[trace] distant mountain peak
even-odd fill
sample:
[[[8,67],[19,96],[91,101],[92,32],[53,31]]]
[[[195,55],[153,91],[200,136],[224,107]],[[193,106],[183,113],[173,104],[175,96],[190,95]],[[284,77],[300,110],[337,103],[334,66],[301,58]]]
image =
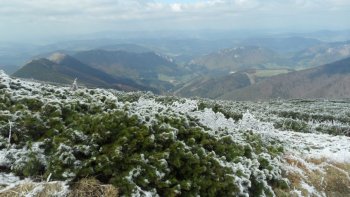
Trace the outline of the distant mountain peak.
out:
[[[58,52],[54,52],[56,53],[51,54],[47,59],[57,64],[60,64],[67,56],[68,55]]]

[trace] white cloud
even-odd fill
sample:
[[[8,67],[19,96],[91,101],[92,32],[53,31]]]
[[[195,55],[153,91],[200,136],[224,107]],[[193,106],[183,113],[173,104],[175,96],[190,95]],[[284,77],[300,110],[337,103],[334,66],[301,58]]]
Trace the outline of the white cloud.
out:
[[[215,13],[215,16],[220,15],[226,12],[258,12],[262,10],[275,9],[273,10],[277,14],[281,12],[290,11],[299,11],[303,9],[307,9],[311,10],[315,8],[322,9],[328,9],[331,7],[344,8],[350,8],[350,1],[346,0],[287,0],[283,1],[261,0],[209,0],[195,1],[192,3],[161,3],[153,1],[131,0],[73,0],[31,0],[27,1],[19,0],[0,0],[0,18],[8,17],[21,18],[19,17],[41,18],[47,16],[54,16],[60,18],[70,17],[74,16],[84,18],[96,17],[101,19],[112,18],[119,18],[115,15],[125,15],[120,19],[129,19],[143,17],[146,21],[148,17],[153,18],[158,15],[162,14],[170,16],[174,12],[181,12],[185,15],[191,13],[200,14]]]
[[[173,3],[175,4],[170,4],[171,10],[175,12],[181,12],[182,10],[182,5],[179,3]]]
[[[15,31],[19,32],[23,29],[35,29],[42,28],[43,32],[47,31],[66,32],[72,31],[79,32],[96,31],[110,29],[137,29],[141,30],[142,28],[155,29],[218,28],[225,28],[248,29],[257,28],[316,27],[320,28],[335,27],[350,27],[348,20],[350,17],[350,0],[283,0],[278,1],[274,0],[201,0],[171,3],[165,3],[160,0],[56,0],[0,0],[0,36],[7,34],[10,35]]]

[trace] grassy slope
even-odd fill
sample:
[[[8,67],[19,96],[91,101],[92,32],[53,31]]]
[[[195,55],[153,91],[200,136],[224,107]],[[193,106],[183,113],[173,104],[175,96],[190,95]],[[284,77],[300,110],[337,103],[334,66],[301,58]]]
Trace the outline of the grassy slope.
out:
[[[17,77],[28,78],[34,78],[38,80],[46,81],[50,81],[60,83],[72,83],[73,79],[70,77],[63,74],[57,72],[53,72],[53,69],[54,63],[48,60],[42,59],[41,61],[37,60],[35,60],[28,64],[24,66],[13,74],[13,76]]]

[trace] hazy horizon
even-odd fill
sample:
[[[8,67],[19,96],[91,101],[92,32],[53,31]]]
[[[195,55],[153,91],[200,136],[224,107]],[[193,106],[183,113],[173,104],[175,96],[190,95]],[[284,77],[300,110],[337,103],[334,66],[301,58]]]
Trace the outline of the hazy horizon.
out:
[[[349,30],[350,6],[350,1],[344,0],[287,0],[283,2],[256,0],[134,0],[122,1],[104,0],[100,1],[86,0],[77,0],[73,1],[65,0],[39,0],[25,1],[15,0],[11,1],[0,0],[1,5],[0,12],[0,29],[0,41],[33,43],[38,42],[53,42],[70,38],[85,36],[88,38],[94,35],[99,35],[116,32],[127,35],[131,32],[145,32],[150,35],[162,32],[176,32],[191,33],[195,36],[206,31],[221,32],[261,32],[265,33],[306,32],[312,32],[322,30]]]

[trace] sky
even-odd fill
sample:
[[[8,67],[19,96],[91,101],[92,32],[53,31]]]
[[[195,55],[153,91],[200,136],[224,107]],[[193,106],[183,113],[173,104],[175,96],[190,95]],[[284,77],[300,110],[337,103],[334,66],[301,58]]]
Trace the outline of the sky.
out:
[[[350,29],[350,0],[0,0],[0,41],[38,40],[62,36],[86,34],[108,31],[116,32],[143,31],[172,31],[209,30],[249,30],[253,31],[261,29],[295,32],[301,31],[332,30]]]

